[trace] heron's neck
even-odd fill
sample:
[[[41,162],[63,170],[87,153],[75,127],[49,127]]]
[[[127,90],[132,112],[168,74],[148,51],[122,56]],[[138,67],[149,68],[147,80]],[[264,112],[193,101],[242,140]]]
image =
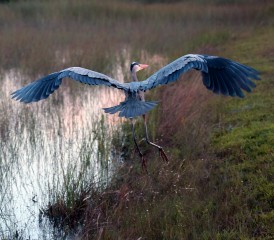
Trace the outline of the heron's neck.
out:
[[[132,72],[131,74],[132,78],[132,81],[138,81],[137,74],[136,76],[136,72]]]

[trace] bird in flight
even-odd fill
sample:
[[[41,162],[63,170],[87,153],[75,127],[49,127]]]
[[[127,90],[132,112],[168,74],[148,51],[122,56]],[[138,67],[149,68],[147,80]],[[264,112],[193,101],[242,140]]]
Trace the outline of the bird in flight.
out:
[[[105,112],[110,114],[119,113],[119,117],[124,117],[130,119],[132,127],[132,134],[135,145],[141,159],[142,167],[146,169],[146,160],[137,143],[134,127],[134,117],[143,116],[144,122],[146,142],[150,145],[158,149],[163,160],[168,161],[168,158],[162,147],[150,141],[148,136],[147,121],[146,114],[157,105],[157,101],[145,101],[144,93],[158,86],[174,82],[178,80],[182,74],[192,69],[200,71],[202,76],[202,81],[206,88],[217,94],[222,94],[228,96],[244,98],[242,89],[250,93],[256,85],[251,80],[260,80],[259,72],[253,68],[225,58],[214,56],[195,54],[188,54],[179,58],[165,66],[143,81],[138,81],[137,72],[148,67],[148,65],[135,62],[131,63],[130,69],[132,81],[127,83],[122,83],[106,75],[87,69],[79,67],[70,67],[57,72],[52,73],[33,82],[11,94],[13,98],[21,102],[27,103],[36,102],[40,100],[48,98],[54,91],[58,89],[62,82],[63,78],[69,78],[82,83],[90,85],[103,85],[116,88],[125,92],[125,100],[118,105],[104,109]]]

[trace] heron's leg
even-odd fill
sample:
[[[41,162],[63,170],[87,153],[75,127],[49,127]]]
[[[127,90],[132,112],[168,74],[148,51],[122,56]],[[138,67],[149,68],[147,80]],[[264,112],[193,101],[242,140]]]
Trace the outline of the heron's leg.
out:
[[[132,128],[132,133],[134,142],[137,150],[141,159],[142,168],[146,170],[147,172],[147,168],[146,159],[144,157],[144,156],[140,150],[139,146],[138,146],[135,134],[134,124],[134,120],[131,118],[130,117]]]
[[[162,147],[158,145],[157,145],[149,140],[148,133],[147,124],[146,119],[147,121],[146,115],[143,115],[145,128],[146,140],[146,141],[148,144],[153,146],[154,147],[158,148],[161,158],[165,161],[168,162],[169,160]]]

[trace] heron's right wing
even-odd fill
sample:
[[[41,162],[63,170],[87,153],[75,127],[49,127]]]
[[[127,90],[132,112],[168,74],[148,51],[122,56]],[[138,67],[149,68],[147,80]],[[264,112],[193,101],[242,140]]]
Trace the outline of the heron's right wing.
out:
[[[256,86],[251,80],[259,80],[259,72],[250,67],[225,58],[213,56],[194,54],[189,54],[179,58],[162,68],[144,81],[136,83],[133,87],[135,87],[134,91],[140,90],[144,91],[149,90],[160,85],[171,83],[179,79],[180,75],[192,69],[201,71],[202,75],[203,83],[207,88],[215,93],[233,96],[244,97],[244,93],[240,90],[243,89],[249,92]]]
[[[67,77],[85,84],[92,85],[103,85],[111,87],[114,87],[118,89],[127,90],[127,85],[109,77],[101,73],[96,72],[91,70],[79,67],[71,67],[66,69],[65,69],[58,72],[52,73],[42,78],[35,81],[20,89],[16,91],[11,94],[13,98],[22,102],[26,103],[35,102],[44,99],[48,98],[54,91],[58,89],[62,82],[62,79]]]

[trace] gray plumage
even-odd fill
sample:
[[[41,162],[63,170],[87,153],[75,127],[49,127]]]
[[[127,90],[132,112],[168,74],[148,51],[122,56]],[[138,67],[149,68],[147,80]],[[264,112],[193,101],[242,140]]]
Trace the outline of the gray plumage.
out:
[[[145,102],[141,93],[158,86],[170,83],[178,80],[181,75],[191,69],[199,70],[202,74],[202,80],[207,89],[211,90],[215,93],[230,96],[244,97],[242,89],[249,92],[256,86],[251,80],[259,80],[259,72],[250,67],[231,60],[219,57],[213,56],[193,54],[189,54],[179,58],[162,68],[144,81],[133,81],[129,83],[122,83],[103,74],[80,67],[71,67],[51,74],[33,82],[26,86],[12,93],[12,98],[25,103],[35,102],[46,98],[56,90],[58,89],[62,82],[62,79],[67,77],[85,84],[94,85],[103,85],[117,88],[125,92],[126,99],[117,106],[108,108],[104,108],[105,112],[112,114],[119,112],[119,117],[131,118],[142,115],[154,108],[158,102]],[[139,63],[134,62],[131,67],[132,70]]]

